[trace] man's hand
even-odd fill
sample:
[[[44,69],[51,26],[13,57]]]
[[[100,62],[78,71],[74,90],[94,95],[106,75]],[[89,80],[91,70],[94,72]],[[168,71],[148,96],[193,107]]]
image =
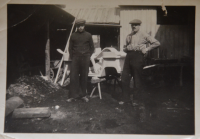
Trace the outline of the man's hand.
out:
[[[145,54],[149,51],[147,50],[149,49],[145,48],[143,50],[142,48],[142,53]]]
[[[130,45],[128,45],[127,48],[127,50],[130,50],[128,51],[132,50],[132,46]]]
[[[125,52],[127,52],[127,48],[126,45],[124,45],[123,50]]]

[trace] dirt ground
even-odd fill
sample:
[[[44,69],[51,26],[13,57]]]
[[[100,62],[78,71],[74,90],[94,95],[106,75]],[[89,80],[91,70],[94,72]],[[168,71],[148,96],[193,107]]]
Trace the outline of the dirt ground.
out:
[[[181,87],[177,85],[175,86],[147,87],[142,95],[141,93],[138,98],[131,104],[119,105],[116,99],[120,91],[119,87],[114,95],[114,89],[112,84],[106,84],[102,83],[102,100],[98,97],[90,98],[90,101],[87,103],[80,100],[70,103],[66,102],[68,95],[68,88],[57,87],[53,87],[52,91],[49,90],[45,81],[37,81],[37,78],[29,78],[26,80],[21,78],[21,85],[24,84],[24,93],[22,94],[17,93],[8,95],[7,98],[15,95],[20,96],[24,101],[24,105],[20,107],[49,107],[51,112],[51,116],[47,118],[19,119],[12,119],[12,113],[5,118],[5,128],[4,132],[9,133],[85,133],[116,134],[171,134],[194,135],[194,88],[193,84],[187,83]],[[93,96],[97,96],[97,90]],[[54,108],[58,105],[59,109]],[[30,89],[36,88],[34,91]],[[14,88],[14,85],[10,87]],[[91,93],[91,90],[87,91]]]

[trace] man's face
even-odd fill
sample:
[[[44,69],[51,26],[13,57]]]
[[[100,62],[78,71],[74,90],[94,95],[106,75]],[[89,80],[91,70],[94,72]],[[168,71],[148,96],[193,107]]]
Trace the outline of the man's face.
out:
[[[131,24],[132,30],[134,32],[138,32],[140,28],[140,24]]]
[[[83,32],[84,28],[85,28],[85,24],[79,24],[77,25],[77,29],[79,32]]]

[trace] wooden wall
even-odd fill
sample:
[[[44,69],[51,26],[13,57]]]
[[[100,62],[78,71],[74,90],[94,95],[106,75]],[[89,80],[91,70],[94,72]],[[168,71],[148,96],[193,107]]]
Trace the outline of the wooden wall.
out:
[[[184,56],[188,56],[193,57],[194,55],[194,31],[193,26],[185,25],[157,25],[156,28],[157,29],[156,33],[155,38],[160,41],[161,45],[159,49],[159,52],[160,58],[174,59],[178,59],[183,57]],[[154,54],[153,56],[155,56]]]

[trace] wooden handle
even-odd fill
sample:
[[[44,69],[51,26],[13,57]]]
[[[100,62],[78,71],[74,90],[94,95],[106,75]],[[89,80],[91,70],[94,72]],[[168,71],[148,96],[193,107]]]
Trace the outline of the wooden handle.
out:
[[[72,28],[70,32],[70,34],[66,44],[67,43],[64,51],[65,53],[69,53],[69,51],[67,51],[69,47],[69,42],[74,27],[76,19],[79,16],[77,15],[77,17],[76,16],[71,29]],[[63,60],[64,59],[64,56],[63,55],[61,61],[60,62],[59,68],[54,83],[57,83],[57,80],[58,80],[58,76],[60,72],[61,66],[62,66]],[[80,12],[80,11],[79,11]],[[79,14],[79,13],[78,14]]]

